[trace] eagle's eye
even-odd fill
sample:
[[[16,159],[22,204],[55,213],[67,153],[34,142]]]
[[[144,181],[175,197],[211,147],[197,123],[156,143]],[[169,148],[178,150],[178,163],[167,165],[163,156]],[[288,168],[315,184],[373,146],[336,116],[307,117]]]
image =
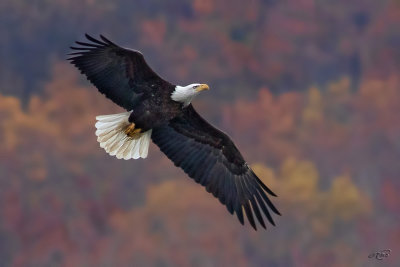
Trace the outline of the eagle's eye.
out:
[[[199,87],[199,85],[195,85],[194,87],[193,85],[193,89],[197,89],[195,88]]]

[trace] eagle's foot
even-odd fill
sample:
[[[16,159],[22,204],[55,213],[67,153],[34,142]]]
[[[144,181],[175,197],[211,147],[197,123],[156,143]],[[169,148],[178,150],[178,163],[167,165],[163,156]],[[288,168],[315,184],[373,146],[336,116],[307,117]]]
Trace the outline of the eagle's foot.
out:
[[[135,128],[135,124],[133,123],[130,124],[126,127],[124,131],[126,135],[130,137],[134,137],[137,134],[141,132],[141,129],[139,128]]]

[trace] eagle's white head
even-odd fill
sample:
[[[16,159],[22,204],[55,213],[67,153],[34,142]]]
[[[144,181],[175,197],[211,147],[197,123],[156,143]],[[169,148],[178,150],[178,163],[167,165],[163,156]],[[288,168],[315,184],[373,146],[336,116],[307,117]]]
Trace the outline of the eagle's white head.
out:
[[[176,86],[174,91],[172,92],[171,96],[172,100],[183,103],[184,106],[188,106],[191,102],[194,97],[200,92],[204,90],[209,90],[209,86],[206,84],[201,84],[195,83],[185,86]]]

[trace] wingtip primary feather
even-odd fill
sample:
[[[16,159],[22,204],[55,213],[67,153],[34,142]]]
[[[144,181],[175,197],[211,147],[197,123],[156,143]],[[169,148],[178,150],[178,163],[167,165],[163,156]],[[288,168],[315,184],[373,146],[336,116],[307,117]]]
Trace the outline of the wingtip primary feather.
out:
[[[102,40],[110,45],[116,46],[117,45],[105,37],[101,34],[100,33],[100,37]]]
[[[272,196],[277,197],[277,195],[263,183],[253,171],[251,173],[253,177],[257,180],[258,184],[269,194]]]
[[[92,47],[95,48],[101,48],[101,46],[99,45],[94,44],[90,43],[83,42],[77,41],[74,42],[79,45]]]
[[[70,46],[70,49],[75,50],[81,50],[88,51],[92,50],[92,48],[84,47],[78,47]]]
[[[67,54],[68,56],[73,55],[80,55],[84,52],[72,52]]]
[[[102,46],[106,46],[107,44],[102,42],[98,40],[86,33],[85,36],[86,38],[94,43],[96,43]]]

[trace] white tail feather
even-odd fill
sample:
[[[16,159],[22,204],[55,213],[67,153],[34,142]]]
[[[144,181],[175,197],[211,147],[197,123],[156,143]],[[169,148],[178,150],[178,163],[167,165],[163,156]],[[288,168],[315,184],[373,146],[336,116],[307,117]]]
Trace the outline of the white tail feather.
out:
[[[96,116],[97,121],[95,125],[97,129],[96,132],[97,140],[100,144],[100,147],[104,148],[107,153],[120,159],[122,158],[126,160],[131,159],[146,158],[148,154],[148,150],[150,141],[152,129],[143,133],[137,134],[134,138],[126,135],[125,132],[126,127],[130,124],[128,120],[131,112],[125,112],[118,114]]]

